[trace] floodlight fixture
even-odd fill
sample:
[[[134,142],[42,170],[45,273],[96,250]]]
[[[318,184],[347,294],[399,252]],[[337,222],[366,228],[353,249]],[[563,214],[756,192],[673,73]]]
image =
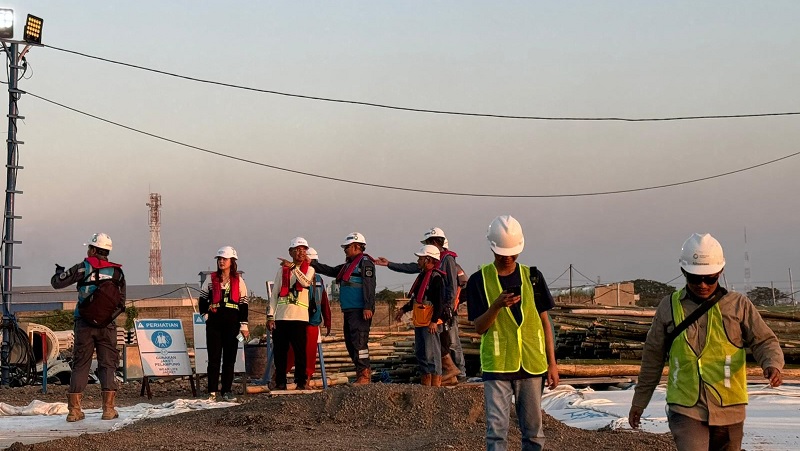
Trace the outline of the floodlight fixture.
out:
[[[0,38],[5,39],[12,39],[14,32],[13,28],[14,22],[14,10],[6,8],[0,8]]]
[[[24,33],[24,41],[31,44],[41,45],[42,37],[43,19],[39,17],[28,14],[27,17]]]

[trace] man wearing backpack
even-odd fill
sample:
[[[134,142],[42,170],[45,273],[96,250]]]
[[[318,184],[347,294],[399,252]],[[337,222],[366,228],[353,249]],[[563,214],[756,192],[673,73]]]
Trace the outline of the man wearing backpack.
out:
[[[112,248],[112,239],[106,233],[95,233],[88,244],[87,258],[68,269],[56,264],[56,273],[51,279],[51,286],[56,289],[64,288],[76,283],[78,287],[78,301],[74,314],[74,339],[72,369],[68,399],[68,413],[66,421],[71,422],[83,420],[85,416],[81,409],[82,394],[87,384],[93,353],[97,353],[98,371],[102,393],[102,420],[109,420],[119,417],[115,407],[115,398],[117,386],[115,374],[119,360],[119,352],[117,348],[117,330],[113,320],[119,313],[119,305],[124,312],[124,304],[126,296],[126,285],[121,265],[109,261],[108,256]]]

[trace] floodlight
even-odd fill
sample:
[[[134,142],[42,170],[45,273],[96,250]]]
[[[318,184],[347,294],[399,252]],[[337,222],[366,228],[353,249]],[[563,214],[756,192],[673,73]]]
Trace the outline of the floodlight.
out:
[[[28,14],[27,17],[24,33],[24,41],[31,44],[37,44],[41,45],[42,37],[43,19],[39,17]]]
[[[0,8],[0,38],[7,39],[12,39],[13,37],[14,13],[13,9]]]

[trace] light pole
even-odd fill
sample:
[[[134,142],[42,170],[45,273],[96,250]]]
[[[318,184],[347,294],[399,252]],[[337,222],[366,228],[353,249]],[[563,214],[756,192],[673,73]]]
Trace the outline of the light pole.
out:
[[[7,181],[5,193],[5,201],[2,249],[3,254],[2,271],[2,344],[0,348],[0,385],[6,387],[10,384],[11,366],[10,358],[12,332],[16,327],[16,319],[11,309],[12,302],[13,270],[20,269],[13,264],[14,245],[22,242],[14,240],[14,232],[15,220],[21,218],[15,215],[15,196],[22,193],[16,189],[17,171],[23,167],[19,165],[18,145],[24,143],[17,140],[17,120],[25,118],[18,114],[17,103],[23,92],[18,89],[20,62],[31,45],[41,45],[42,19],[31,15],[27,17],[23,41],[13,41],[13,25],[14,17],[13,10],[0,9],[0,40],[7,57],[9,78],[8,83],[9,101],[7,151]],[[18,51],[19,44],[26,44],[22,52]]]

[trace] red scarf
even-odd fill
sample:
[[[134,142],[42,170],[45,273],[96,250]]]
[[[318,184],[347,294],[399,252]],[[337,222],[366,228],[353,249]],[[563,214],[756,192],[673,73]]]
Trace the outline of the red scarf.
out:
[[[284,297],[289,295],[289,290],[290,280],[292,269],[286,266],[282,266],[282,278],[280,291],[279,296]],[[308,260],[304,260],[300,265],[300,269],[303,274],[306,274],[309,266]],[[298,280],[295,284],[295,291],[299,293],[303,291],[302,285],[301,285]]]
[[[221,282],[217,272],[211,273],[212,303],[217,304],[221,302],[222,297]],[[238,274],[230,279],[230,301],[237,304],[240,298],[239,283],[239,279]]]
[[[410,296],[414,298],[417,303],[422,303],[424,299],[424,296],[433,273],[437,271],[440,275],[444,274],[440,270],[436,269],[432,269],[426,271],[418,276],[415,280],[411,288],[410,292]]]
[[[94,257],[88,257],[84,260],[89,263],[92,268],[99,269],[110,267],[117,267],[121,269],[122,265],[111,262],[107,260],[102,260],[98,258],[93,256]]]
[[[363,258],[367,258],[374,262],[375,261],[372,257],[364,253],[362,253],[355,256],[349,263],[345,263],[336,278],[336,282],[339,283],[343,281],[347,282],[356,268]]]
[[[441,268],[443,264],[444,260],[446,256],[451,255],[454,259],[457,258],[457,254],[455,252],[445,249],[444,249],[440,251],[440,260],[439,268]]]

